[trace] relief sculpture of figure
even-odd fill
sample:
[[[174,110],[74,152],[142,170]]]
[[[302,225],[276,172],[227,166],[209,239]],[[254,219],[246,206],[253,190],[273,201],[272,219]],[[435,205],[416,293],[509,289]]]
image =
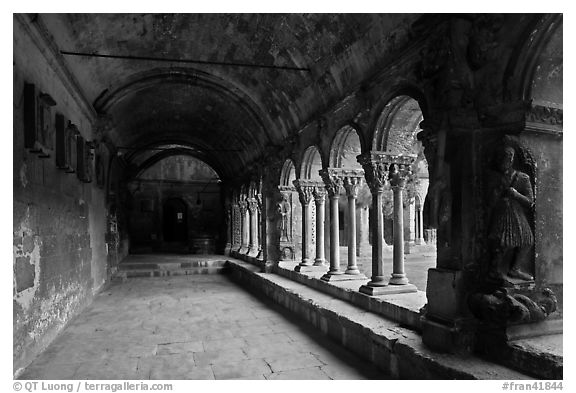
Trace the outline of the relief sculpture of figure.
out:
[[[282,194],[282,201],[278,205],[278,211],[281,217],[280,224],[280,241],[289,241],[288,232],[289,225],[288,220],[290,219],[289,215],[291,208],[290,204],[287,199],[288,199],[287,194]]]
[[[504,146],[503,150],[499,151],[497,158],[497,170],[491,178],[492,182],[490,189],[492,211],[488,237],[490,246],[492,250],[492,259],[490,268],[489,277],[498,281],[505,281],[502,270],[506,271],[509,278],[525,280],[533,280],[532,276],[520,269],[529,258],[531,248],[534,243],[534,237],[529,220],[531,209],[533,205],[533,193],[530,177],[525,173],[513,168],[515,149],[510,146]]]

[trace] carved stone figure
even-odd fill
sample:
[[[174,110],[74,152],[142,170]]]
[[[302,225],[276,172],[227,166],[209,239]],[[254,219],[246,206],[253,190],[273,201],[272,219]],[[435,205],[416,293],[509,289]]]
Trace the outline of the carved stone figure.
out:
[[[489,273],[489,278],[506,282],[501,270],[505,270],[508,277],[524,280],[532,280],[533,276],[520,270],[523,262],[527,261],[531,248],[534,243],[534,238],[529,219],[529,213],[533,204],[533,193],[530,177],[525,173],[513,168],[516,151],[512,146],[507,145],[497,154],[497,170],[492,174],[489,188],[490,192],[491,216],[488,239],[492,252],[492,258]]]
[[[469,300],[470,308],[472,312],[478,319],[494,323],[503,324],[528,323],[541,321],[557,309],[557,300],[553,292],[547,288],[543,288],[540,293],[536,293],[529,296],[522,294],[509,294],[506,289],[500,289],[490,294],[477,293],[471,296]]]
[[[289,235],[288,230],[289,232],[289,223],[291,207],[289,202],[287,194],[283,193],[282,198],[278,205],[278,211],[281,217],[280,222],[280,241],[286,241],[286,242],[290,241]]]

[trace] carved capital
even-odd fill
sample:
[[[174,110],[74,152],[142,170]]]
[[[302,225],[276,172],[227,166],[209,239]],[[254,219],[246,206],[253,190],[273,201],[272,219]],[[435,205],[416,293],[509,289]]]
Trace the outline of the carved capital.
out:
[[[393,188],[399,188],[403,189],[405,186],[408,179],[412,173],[411,165],[405,164],[392,164],[390,171],[390,183]]]
[[[526,115],[526,121],[530,122],[534,122],[557,126],[563,126],[563,110],[561,109],[543,106],[537,105],[532,105],[530,109]]]
[[[337,197],[340,193],[342,186],[342,179],[340,175],[339,170],[334,168],[326,168],[319,171],[319,173],[324,183],[326,189],[330,197]]]
[[[299,196],[299,199],[302,205],[308,205],[311,201],[313,197],[313,193],[315,186],[315,182],[307,180],[294,180],[293,184],[295,186]]]
[[[254,198],[249,198],[247,201],[247,207],[250,212],[250,214],[254,214],[257,211],[258,207],[258,201]]]
[[[313,193],[314,198],[316,205],[321,204],[325,202],[326,194],[327,196],[327,191],[323,184],[315,187]]]
[[[388,179],[389,164],[383,161],[380,154],[372,152],[368,152],[358,156],[357,159],[362,166],[364,170],[366,180],[371,192],[382,192],[385,185]]]
[[[362,184],[362,177],[358,176],[345,176],[344,179],[344,187],[346,191],[347,196],[355,199],[358,197],[358,193],[360,188]]]
[[[238,206],[239,208],[241,213],[244,214],[247,212],[248,208],[248,204],[247,200],[241,200],[238,202]]]

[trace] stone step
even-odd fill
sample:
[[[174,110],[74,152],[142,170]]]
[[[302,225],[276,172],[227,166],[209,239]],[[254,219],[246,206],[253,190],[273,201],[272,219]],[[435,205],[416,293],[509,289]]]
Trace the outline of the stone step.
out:
[[[222,267],[226,264],[224,260],[191,260],[193,261],[179,262],[166,262],[160,261],[152,263],[148,262],[124,262],[120,264],[120,270],[148,269],[167,270],[198,268],[203,268]]]
[[[383,370],[393,378],[404,379],[501,379],[512,380],[531,379],[530,376],[507,367],[473,356],[450,355],[433,351],[423,345],[421,336],[415,331],[407,328],[401,323],[389,320],[372,312],[368,312],[348,302],[277,274],[263,273],[255,266],[230,258],[229,262],[230,274],[233,279],[249,290],[260,294],[284,307],[316,328],[322,333]]]
[[[176,269],[155,269],[151,268],[145,269],[134,269],[122,270],[122,274],[124,272],[127,278],[140,277],[160,277],[167,276],[190,275],[196,275],[203,274],[201,275],[214,274],[219,274],[224,273],[225,267],[202,267],[204,268]]]
[[[563,379],[563,347],[562,320],[549,320],[533,324],[534,325],[541,325],[544,331],[546,328],[550,334],[534,337],[534,336],[503,342],[497,338],[483,337],[478,344],[480,352],[490,359],[501,364],[537,378],[546,379]]]
[[[221,273],[225,267],[226,261],[217,259],[199,259],[182,257],[174,263],[174,258],[166,258],[163,256],[159,256],[152,261],[144,260],[137,257],[132,257],[123,262],[119,265],[118,272],[126,277],[156,277],[182,275],[207,274],[217,274]]]

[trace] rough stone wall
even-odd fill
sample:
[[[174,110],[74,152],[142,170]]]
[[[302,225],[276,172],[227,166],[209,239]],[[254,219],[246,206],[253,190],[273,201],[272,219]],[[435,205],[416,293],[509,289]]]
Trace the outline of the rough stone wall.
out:
[[[14,24],[13,177],[13,364],[15,373],[30,362],[37,353],[45,347],[71,318],[90,302],[94,293],[102,286],[106,279],[105,212],[104,192],[97,188],[94,183],[82,183],[77,176],[57,169],[54,154],[47,158],[41,158],[24,148],[24,106],[23,91],[25,82],[34,83],[38,89],[51,95],[58,104],[52,109],[51,122],[58,111],[77,125],[84,138],[91,140],[90,120],[84,115],[78,104],[69,93],[51,65],[16,20]]]

